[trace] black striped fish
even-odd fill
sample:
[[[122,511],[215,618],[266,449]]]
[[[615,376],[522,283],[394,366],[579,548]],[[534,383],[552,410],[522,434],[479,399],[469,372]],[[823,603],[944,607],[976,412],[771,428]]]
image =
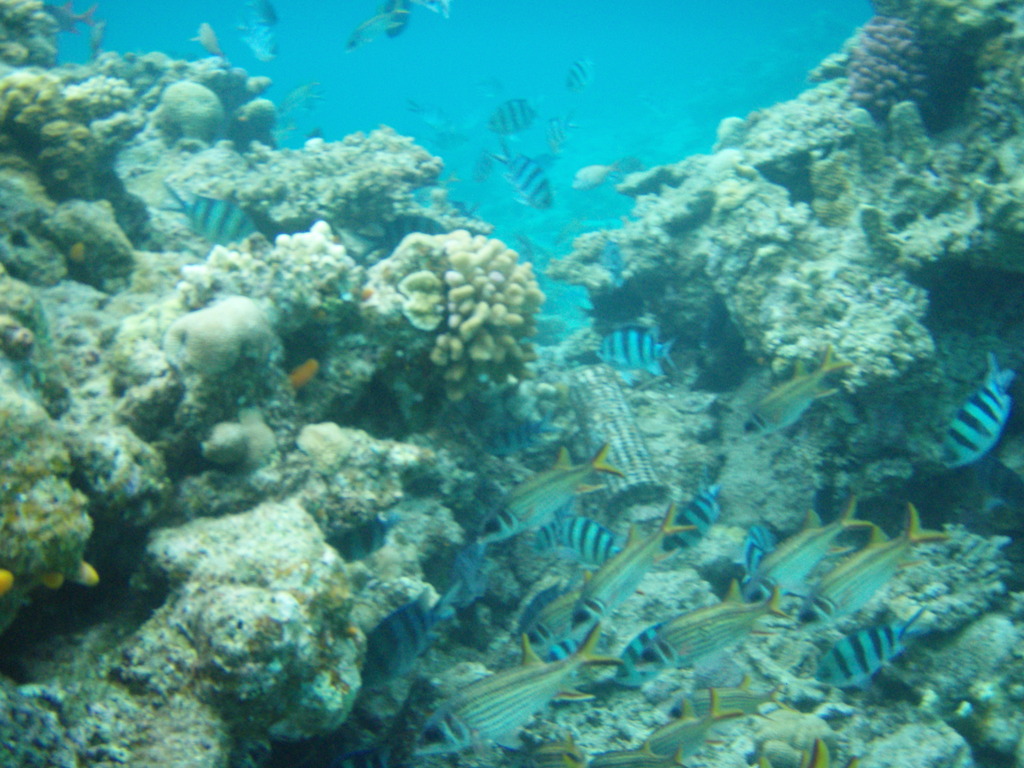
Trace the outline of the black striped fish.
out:
[[[169,185],[165,185],[179,209],[187,217],[191,229],[205,239],[214,244],[226,245],[233,242],[237,242],[254,233],[256,228],[248,214],[234,202],[195,194],[190,201],[186,201],[180,194]]]
[[[526,99],[519,98],[507,100],[498,106],[492,114],[488,122],[488,129],[502,136],[510,135],[522,132],[529,128],[535,120],[537,113]]]
[[[773,551],[776,545],[775,537],[767,527],[757,525],[752,525],[744,539],[742,551],[742,562],[745,572],[744,584],[756,573],[764,556]]]
[[[866,687],[877,672],[905,650],[904,640],[910,627],[920,616],[925,609],[921,608],[907,621],[864,629],[839,640],[823,655],[817,667],[816,678],[821,682],[838,687]]]
[[[370,520],[360,525],[345,530],[339,534],[325,537],[328,544],[334,547],[345,561],[351,562],[364,559],[384,545],[389,532],[399,520],[399,516],[395,511],[376,515]]]
[[[655,376],[665,375],[660,362],[664,359],[671,364],[669,356],[674,340],[664,343],[657,342],[657,330],[639,326],[626,326],[606,335],[602,340],[598,355],[603,362],[619,371],[628,384],[633,383],[627,372],[638,370],[643,370]]]
[[[448,699],[431,715],[420,734],[416,755],[425,755],[449,753],[488,743],[496,738],[513,734],[537,712],[553,699],[588,699],[593,697],[566,687],[569,680],[580,667],[586,665],[618,665],[620,660],[595,654],[601,625],[595,625],[577,652],[559,661],[544,663],[533,650],[528,639],[523,637],[523,660],[520,666],[504,670],[469,684]]]
[[[1011,399],[1006,390],[1016,374],[1011,370],[1001,370],[994,355],[990,353],[988,357],[989,367],[988,374],[982,386],[972,394],[959,410],[949,427],[942,446],[943,458],[946,467],[953,468],[973,463],[985,455],[998,441],[1010,411]]]
[[[580,92],[586,89],[592,83],[594,66],[592,61],[586,59],[573,62],[566,76],[566,87],[571,91],[576,92]]]
[[[494,155],[494,159],[506,167],[504,176],[517,192],[517,202],[539,209],[546,209],[551,207],[553,203],[553,196],[547,175],[539,163],[529,157],[518,154],[510,158],[505,156]]]
[[[406,673],[417,659],[429,646],[434,639],[433,628],[441,617],[431,607],[429,591],[425,590],[419,597],[401,606],[389,614],[366,635],[366,653],[361,673],[364,686],[377,686]]]
[[[553,587],[538,594],[525,609],[520,624],[534,649],[542,659],[568,655],[575,651],[571,644],[579,645],[589,627],[585,625],[574,629],[572,615],[580,593],[580,589],[569,589],[551,593],[557,588]],[[554,649],[561,644],[560,649]]]
[[[524,419],[520,420],[510,420],[496,426],[489,430],[484,438],[485,449],[494,456],[505,457],[524,451],[534,445],[542,434],[556,431],[549,424],[546,419]]]
[[[546,127],[545,136],[548,146],[552,154],[558,155],[561,151],[570,130],[578,127],[571,122],[571,117],[554,117],[549,119]]]
[[[721,485],[715,484],[702,488],[678,513],[675,521],[677,525],[693,526],[694,530],[668,537],[662,545],[666,551],[696,544],[707,532],[720,515],[721,511],[718,499]]]
[[[541,552],[556,549],[568,552],[580,562],[587,566],[598,567],[622,549],[617,543],[617,536],[598,522],[586,517],[571,515],[557,518],[537,531],[535,542],[536,549]]]

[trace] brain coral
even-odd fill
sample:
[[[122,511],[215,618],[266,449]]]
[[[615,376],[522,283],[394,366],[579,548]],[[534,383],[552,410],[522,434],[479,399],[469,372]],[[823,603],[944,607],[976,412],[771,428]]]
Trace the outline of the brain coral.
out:
[[[233,296],[224,299],[210,307],[192,312],[177,319],[169,328],[164,339],[164,349],[171,364],[181,370],[195,372],[205,377],[226,372],[242,359],[264,359],[274,345],[274,335],[265,314],[256,302],[246,297]]]
[[[172,141],[181,138],[193,139],[209,143],[216,136],[223,126],[225,115],[224,109],[217,95],[204,85],[190,81],[180,81],[171,85],[163,92],[159,106],[154,117],[157,125]]]
[[[900,18],[885,16],[874,16],[864,27],[850,58],[849,71],[849,86],[852,99],[866,109],[877,119],[884,119],[893,105],[906,100],[922,102],[926,95],[926,75],[922,52],[914,28]]]
[[[388,315],[401,314],[411,326],[422,331],[437,331],[429,358],[442,372],[448,398],[460,399],[483,377],[502,383],[526,376],[526,363],[535,357],[527,339],[535,333],[534,317],[544,300],[529,263],[519,264],[517,253],[498,240],[458,230],[453,233],[433,236],[414,234],[407,236],[393,254],[368,270],[367,310]]]

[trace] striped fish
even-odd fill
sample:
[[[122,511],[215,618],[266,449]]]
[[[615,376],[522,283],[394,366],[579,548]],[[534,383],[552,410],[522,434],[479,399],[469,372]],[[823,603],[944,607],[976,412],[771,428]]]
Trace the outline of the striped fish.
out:
[[[480,539],[484,544],[504,540],[525,530],[547,524],[558,509],[568,502],[579,492],[596,489],[582,484],[591,474],[598,472],[623,477],[623,473],[606,461],[610,446],[605,443],[589,462],[572,465],[567,451],[563,446],[552,469],[539,473],[512,489],[506,497],[504,508],[485,522]]]
[[[625,326],[605,336],[602,340],[598,354],[599,358],[608,365],[623,373],[623,377],[628,383],[632,383],[627,373],[636,370],[643,370],[655,376],[665,375],[660,362],[664,359],[672,365],[669,355],[674,340],[664,343],[656,342],[657,330],[638,326]]]
[[[718,653],[741,641],[752,632],[757,621],[767,615],[786,616],[781,610],[779,589],[775,588],[771,596],[760,603],[747,603],[742,600],[737,582],[733,581],[724,600],[717,604],[693,610],[644,630],[625,647],[621,654],[623,664],[616,672],[615,681],[623,686],[637,687],[654,678],[662,669],[689,666]]]
[[[818,738],[814,743],[811,750],[802,752],[799,768],[830,768],[832,764],[831,759],[827,745],[822,739]],[[767,757],[762,756],[759,760],[758,764],[759,768],[773,768]],[[858,768],[860,763],[858,758],[853,758],[846,764],[845,768]]]
[[[593,756],[589,764],[590,768],[669,768],[683,765],[681,752],[671,755],[658,755],[651,751],[650,744],[646,742],[638,748],[629,750],[619,750],[603,752]]]
[[[574,61],[571,65],[566,77],[566,87],[571,91],[576,92],[580,92],[586,89],[592,83],[594,66],[592,61],[585,59]]]
[[[568,136],[569,131],[578,127],[572,123],[570,117],[553,117],[548,120],[545,133],[545,137],[549,148],[552,154],[556,155],[560,154],[563,146]]]
[[[827,376],[839,370],[849,367],[851,363],[834,358],[833,348],[829,345],[820,365],[815,371],[806,372],[802,360],[796,363],[793,378],[773,389],[757,406],[745,426],[746,431],[755,431],[765,434],[782,429],[795,423],[815,400],[835,394],[839,389],[827,387],[824,383]]]
[[[529,750],[529,760],[532,768],[585,768],[587,761],[586,756],[575,742],[570,733],[563,739],[556,741],[548,741],[535,746]]]
[[[904,651],[905,647],[903,642],[909,628],[924,611],[922,607],[908,621],[865,629],[843,638],[834,644],[822,657],[818,665],[815,677],[821,682],[838,687],[865,687],[880,669]]]
[[[669,711],[672,718],[681,717],[686,703],[690,705],[693,715],[702,718],[711,711],[711,691],[715,690],[722,710],[739,710],[748,715],[758,713],[762,704],[773,703],[784,708],[786,707],[776,699],[780,692],[779,686],[767,692],[756,692],[751,689],[752,679],[747,673],[738,686],[702,689],[683,699]]]
[[[535,616],[528,624],[525,633],[538,654],[543,658],[550,658],[553,654],[563,653],[569,642],[578,645],[586,634],[587,624],[575,629],[572,620],[572,615],[580,595],[580,589],[570,589],[554,596],[538,609]],[[558,644],[562,644],[558,651],[553,651]]]
[[[994,354],[988,356],[989,370],[983,385],[969,397],[951,422],[942,445],[943,459],[946,467],[954,468],[973,463],[985,455],[998,441],[1010,412],[1011,399],[1006,390],[1016,374],[1010,370],[1000,370]]]
[[[654,563],[666,554],[662,552],[662,544],[665,537],[688,530],[675,524],[676,504],[671,504],[668,509],[659,528],[645,538],[641,538],[636,527],[632,526],[627,540],[621,551],[610,558],[584,582],[572,614],[572,627],[577,628],[589,625],[608,615],[632,595],[642,578]]]
[[[526,99],[519,98],[505,101],[495,109],[488,121],[488,129],[502,136],[512,135],[524,131],[530,127],[538,114]]]
[[[242,240],[256,231],[256,227],[246,212],[234,202],[195,194],[190,201],[186,201],[180,194],[169,185],[165,184],[168,191],[174,199],[181,213],[185,214],[193,231],[213,244],[225,245]]]
[[[826,526],[822,525],[819,517],[813,510],[808,511],[802,530],[778,544],[772,552],[764,556],[754,574],[748,578],[743,590],[744,598],[750,600],[762,595],[773,586],[777,586],[783,591],[790,591],[802,585],[810,572],[829,552],[836,538],[847,529],[861,527],[874,527],[870,523],[854,519],[856,511],[856,499],[852,498],[839,518]]]
[[[742,584],[744,587],[749,580],[757,571],[763,558],[775,548],[776,542],[774,535],[765,526],[755,525],[750,527],[743,543],[742,558],[745,574]]]
[[[552,699],[588,699],[593,697],[565,687],[566,683],[582,665],[618,665],[618,659],[596,655],[595,650],[600,634],[600,626],[596,625],[589,633],[580,649],[569,658],[545,664],[534,652],[528,639],[523,638],[523,660],[520,666],[502,671],[469,684],[444,702],[427,721],[420,735],[417,755],[441,754],[460,751],[469,747],[482,745],[495,739],[515,732]]]
[[[595,567],[599,566],[622,549],[617,543],[617,536],[598,522],[583,516],[565,516],[554,520],[538,530],[535,542],[536,549],[541,552],[556,549],[567,552],[584,565]]]
[[[440,618],[431,606],[429,590],[424,590],[417,598],[401,606],[389,614],[366,635],[366,654],[361,672],[363,684],[369,687],[378,686],[409,671],[415,661],[429,646],[435,637],[432,630]]]
[[[538,162],[522,154],[518,154],[513,157],[494,155],[494,159],[506,167],[504,176],[517,192],[517,201],[528,206],[539,209],[546,209],[551,207],[553,203],[553,196],[550,183],[544,170]]]
[[[854,613],[866,604],[870,599],[904,564],[914,545],[919,543],[945,541],[948,537],[943,532],[920,528],[919,514],[913,504],[908,504],[905,533],[890,541],[877,526],[872,525],[872,537],[867,545],[840,562],[820,579],[811,592],[806,597],[799,617],[807,622],[819,617],[834,619]]]
[[[351,562],[364,559],[384,545],[389,532],[398,522],[400,518],[397,512],[393,511],[376,515],[370,520],[360,525],[345,530],[338,534],[325,537],[328,544],[334,547],[345,561]]]
[[[684,704],[682,715],[652,732],[647,741],[652,752],[659,755],[677,755],[681,758],[685,758],[700,750],[712,730],[722,723],[735,718],[744,716],[744,712],[737,710],[722,710],[716,689],[711,689],[710,698],[710,707],[708,713],[702,717],[697,717],[688,703]]]
[[[720,516],[721,510],[718,500],[721,485],[716,484],[702,487],[696,496],[687,503],[678,513],[675,522],[679,525],[693,526],[695,530],[673,536],[666,539],[663,545],[666,551],[694,545],[703,537]]]

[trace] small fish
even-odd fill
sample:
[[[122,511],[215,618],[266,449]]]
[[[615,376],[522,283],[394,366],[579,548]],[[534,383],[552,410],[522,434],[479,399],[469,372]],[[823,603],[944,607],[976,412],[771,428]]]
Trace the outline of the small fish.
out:
[[[590,190],[599,187],[607,181],[612,174],[618,171],[618,163],[614,163],[607,165],[597,164],[586,166],[578,170],[574,176],[572,184],[572,189],[581,191]]]
[[[877,526],[871,524],[872,536],[867,545],[840,562],[821,578],[805,599],[799,618],[808,621],[821,617],[834,619],[857,612],[900,569],[914,546],[919,543],[944,541],[949,537],[940,531],[921,529],[918,512],[913,504],[908,504],[905,532],[900,536],[890,541]]]
[[[553,203],[553,196],[548,178],[542,167],[537,161],[521,154],[510,157],[494,155],[492,157],[505,166],[505,179],[516,189],[518,202],[539,209],[549,209]]]
[[[570,657],[546,664],[537,656],[526,636],[522,638],[523,660],[521,666],[501,671],[469,684],[444,702],[427,721],[420,735],[417,756],[456,752],[472,746],[479,746],[515,732],[552,699],[589,699],[593,697],[565,687],[566,683],[582,665],[618,665],[618,659],[596,655],[595,650],[600,634],[600,625],[595,625],[578,651]]]
[[[675,522],[679,525],[693,526],[695,530],[667,538],[663,545],[666,551],[693,545],[703,537],[720,516],[721,510],[718,500],[721,486],[717,484],[703,486],[696,495],[679,512]]]
[[[1024,480],[1015,472],[990,453],[983,457],[972,466],[976,482],[984,496],[984,510],[989,511],[1002,505],[1017,511],[1024,510]]]
[[[97,23],[93,15],[98,8],[98,4],[93,5],[83,13],[75,13],[73,9],[73,0],[69,0],[63,5],[44,4],[41,9],[56,20],[59,32],[78,33],[77,24],[82,23],[91,26]]]
[[[569,552],[580,562],[586,566],[597,567],[622,550],[617,543],[617,536],[598,522],[586,517],[570,515],[556,519],[539,529],[536,536],[535,545],[536,549],[541,552],[556,549]]]
[[[988,357],[989,370],[983,385],[973,393],[959,410],[950,425],[942,445],[945,467],[954,468],[973,463],[985,455],[998,441],[1010,412],[1011,400],[1007,390],[1015,375],[1014,371],[1000,369],[994,355],[990,353]]]
[[[647,741],[653,753],[660,755],[677,755],[681,758],[687,757],[701,749],[711,731],[720,724],[734,718],[741,717],[746,713],[739,710],[723,710],[716,689],[711,689],[709,711],[704,717],[697,717],[687,701],[684,705],[682,715],[652,732]]]
[[[613,239],[609,238],[605,242],[599,257],[599,264],[609,272],[611,285],[614,289],[620,287],[624,281],[623,275],[625,267],[625,262],[621,248],[617,242]]]
[[[768,528],[758,525],[753,525],[749,529],[744,539],[742,550],[742,560],[747,580],[757,572],[759,566],[764,557],[775,549],[776,539]]]
[[[571,619],[573,610],[579,596],[579,589],[567,589],[557,584],[537,594],[525,608],[519,622],[519,634],[527,636],[535,650],[542,657],[548,657],[555,646],[566,641],[579,642],[586,632],[574,633]]]
[[[488,432],[484,440],[485,449],[494,456],[504,457],[519,453],[533,446],[542,434],[554,431],[549,425],[546,419],[523,419],[509,422]]]
[[[318,81],[309,81],[298,86],[287,93],[282,100],[278,110],[281,115],[291,115],[301,110],[310,112],[314,110],[318,103],[326,99],[322,84]]]
[[[714,690],[722,710],[739,710],[749,715],[758,713],[763,704],[772,703],[785,707],[777,700],[780,690],[779,686],[767,692],[756,692],[751,689],[752,681],[750,675],[746,674],[737,686],[700,690],[683,699],[669,711],[672,718],[681,717],[685,706],[688,702],[695,717],[705,717],[710,711],[712,700],[711,691]]]
[[[815,400],[835,394],[839,389],[824,387],[824,381],[827,376],[852,364],[835,358],[832,347],[828,346],[821,364],[817,369],[809,373],[805,371],[802,361],[797,362],[792,380],[775,387],[758,405],[745,425],[747,431],[758,431],[762,434],[767,434],[794,424]]]
[[[288,375],[289,384],[296,391],[302,388],[314,378],[320,367],[319,361],[315,358],[309,358],[291,370]]]
[[[450,12],[451,0],[412,0],[412,2],[436,13],[440,13],[445,18],[450,18]]]
[[[404,604],[390,613],[367,634],[365,659],[361,670],[363,685],[370,687],[375,687],[407,673],[419,656],[427,649],[434,639],[433,628],[441,618],[431,607],[429,591],[425,589],[419,597]]]
[[[631,687],[638,687],[657,676],[663,669],[685,667],[719,653],[746,638],[753,630],[757,621],[770,614],[785,617],[780,607],[780,594],[777,587],[766,601],[748,604],[741,599],[738,582],[733,581],[727,595],[720,603],[691,611],[642,631],[626,646],[621,655],[624,664],[616,671],[616,683]]]
[[[839,640],[824,654],[818,665],[815,676],[820,682],[842,688],[849,687],[866,687],[876,673],[905,650],[903,641],[910,627],[924,611],[922,607],[907,621],[864,629]]]
[[[474,164],[472,178],[475,183],[482,183],[488,179],[493,171],[495,160],[495,156],[489,152],[481,150]]]
[[[417,233],[432,235],[445,233],[451,230],[435,219],[425,215],[411,213],[409,214],[401,214],[381,224],[381,245],[386,250],[391,251],[399,245],[404,238],[410,234]]]
[[[241,240],[257,231],[255,226],[246,212],[236,204],[227,200],[195,195],[189,203],[169,185],[165,185],[179,207],[180,212],[185,214],[193,231],[212,243],[224,245]]]
[[[529,128],[535,120],[537,113],[526,99],[518,98],[508,100],[500,104],[494,111],[488,121],[488,128],[501,136],[517,134]]]
[[[674,340],[663,343],[656,341],[657,329],[651,329],[639,326],[625,326],[607,335],[602,339],[598,355],[603,362],[624,374],[627,384],[632,382],[626,373],[631,371],[643,370],[655,376],[665,375],[660,361],[665,360],[672,364],[669,356]]]
[[[389,37],[394,37],[401,33],[407,26],[410,14],[406,4],[395,0],[388,0],[375,15],[358,25],[349,38],[346,44],[345,52],[351,52],[364,45],[377,39],[381,34],[385,34]]]
[[[479,542],[473,542],[459,550],[453,560],[450,572],[450,586],[438,602],[435,612],[441,613],[443,618],[449,617],[451,610],[467,607],[481,597],[487,590],[487,576],[483,569],[487,546]]]
[[[586,89],[592,83],[594,66],[592,60],[576,60],[571,66],[566,77],[566,87],[571,91],[576,92],[580,92]]]
[[[556,155],[560,154],[563,146],[568,136],[569,130],[579,127],[572,123],[570,117],[553,117],[548,120],[545,133],[545,139],[552,154]]]
[[[589,462],[572,465],[566,448],[562,448],[552,469],[538,473],[511,490],[506,498],[504,510],[486,520],[480,540],[485,543],[501,541],[525,530],[546,524],[556,511],[582,490],[595,490],[595,487],[583,486],[583,482],[593,473],[598,472],[623,477],[623,473],[606,461],[610,446],[604,444]]]
[[[586,756],[575,742],[571,734],[558,741],[547,741],[535,746],[529,750],[529,758],[532,768],[585,768],[587,764]]]
[[[197,42],[211,55],[226,58],[220,45],[217,36],[212,27],[209,23],[203,22],[198,29],[197,36],[191,40]]]
[[[327,542],[336,549],[343,559],[349,562],[363,560],[383,546],[391,529],[399,522],[400,517],[395,511],[375,515],[372,519],[360,525],[349,528],[337,535],[327,537]]]
[[[91,27],[89,36],[90,60],[94,60],[103,52],[103,48],[107,23],[105,19],[95,20]]]
[[[335,757],[328,763],[326,768],[389,768],[390,749],[389,745],[378,746],[345,752]]]
[[[608,615],[632,595],[641,580],[653,564],[666,555],[662,550],[662,542],[666,537],[691,529],[675,525],[677,507],[671,503],[658,529],[645,538],[641,538],[636,527],[631,527],[627,541],[621,550],[610,558],[584,582],[572,614],[572,625],[574,629],[590,625]]]
[[[802,586],[806,578],[814,568],[829,552],[836,538],[844,531],[851,528],[875,527],[870,523],[855,519],[856,509],[856,498],[851,498],[842,514],[834,522],[823,526],[817,514],[812,509],[807,513],[802,530],[778,544],[773,551],[763,557],[754,573],[746,581],[743,591],[744,598],[750,600],[777,585],[784,592]]]
[[[649,742],[645,742],[639,748],[626,750],[617,750],[604,752],[594,755],[589,764],[590,768],[669,768],[683,765],[681,750],[673,755],[658,755],[651,751]]]
[[[275,8],[269,0],[250,0],[247,4],[251,13],[252,22],[265,26],[270,27],[277,25],[279,19]]]
[[[276,37],[271,27],[257,23],[240,26],[241,38],[257,60],[265,63],[274,60],[278,53],[278,47]]]
[[[385,30],[387,36],[391,38],[395,37],[405,31],[411,17],[409,6],[411,0],[387,0],[382,8],[383,12],[389,15],[389,22]]]

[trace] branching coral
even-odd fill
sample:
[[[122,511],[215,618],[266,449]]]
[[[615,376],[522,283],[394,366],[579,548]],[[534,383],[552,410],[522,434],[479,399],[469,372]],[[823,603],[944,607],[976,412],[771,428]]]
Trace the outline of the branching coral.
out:
[[[852,53],[849,68],[849,86],[852,99],[866,109],[877,119],[884,119],[893,105],[904,100],[921,101],[926,97],[926,76],[922,53],[914,28],[900,18],[885,16],[874,16],[863,28],[857,44]]]

